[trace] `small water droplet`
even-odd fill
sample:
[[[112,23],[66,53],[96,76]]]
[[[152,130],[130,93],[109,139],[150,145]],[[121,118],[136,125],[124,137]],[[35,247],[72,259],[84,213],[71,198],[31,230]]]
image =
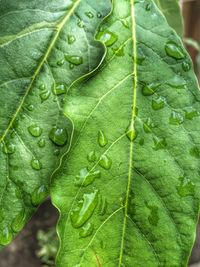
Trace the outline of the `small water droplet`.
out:
[[[46,89],[45,85],[43,84],[42,83],[39,87],[40,90],[42,91]]]
[[[120,19],[121,22],[124,27],[128,29],[130,28],[130,26],[128,18],[127,18]]]
[[[83,58],[80,56],[75,55],[71,55],[65,54],[65,59],[70,63],[74,65],[79,65],[83,63]]]
[[[104,43],[107,47],[111,46],[118,40],[118,36],[114,33],[108,30],[107,30],[103,32],[99,31],[101,32],[98,32],[98,33],[96,37],[96,38]]]
[[[31,199],[32,203],[34,206],[38,206],[48,195],[49,192],[46,186],[45,185],[41,185],[41,186],[34,190],[32,194],[31,195]]]
[[[108,170],[110,169],[112,165],[112,161],[111,158],[106,155],[102,155],[99,161],[99,165],[105,169]]]
[[[166,103],[166,99],[164,97],[160,96],[158,97],[156,97],[152,99],[152,107],[154,110],[158,110],[164,108],[164,107]]]
[[[95,162],[96,160],[96,155],[95,151],[91,151],[87,156],[88,161],[91,162]]]
[[[184,109],[185,113],[185,118],[189,120],[191,120],[195,117],[199,116],[199,112],[195,109],[193,107],[189,107]]]
[[[97,14],[98,19],[99,18],[103,17],[102,16],[102,15],[99,11]]]
[[[42,101],[43,102],[49,98],[51,93],[50,91],[45,91],[41,93],[39,94],[41,95],[39,95]]]
[[[71,35],[69,35],[67,36],[68,44],[72,45],[70,44],[73,44],[76,40],[75,36]]]
[[[69,68],[72,69],[74,69],[74,65],[73,64],[69,64]]]
[[[171,41],[170,41],[168,42],[167,42],[165,46],[165,50],[168,56],[172,57],[176,59],[181,59],[185,58],[185,55],[183,50],[181,46],[177,45],[175,42]]]
[[[60,66],[62,66],[65,62],[64,58],[63,60],[62,58],[61,60],[57,61],[57,65]]]
[[[54,95],[61,95],[66,93],[67,89],[65,84],[60,84],[54,85],[53,83],[52,87],[52,91]]]
[[[13,154],[15,151],[15,145],[9,141],[6,141],[3,146],[3,152],[6,154]]]
[[[28,106],[27,104],[27,108],[29,111],[33,111],[34,109],[34,105],[30,104]]]
[[[180,185],[176,187],[177,191],[177,192],[179,195],[181,197],[194,196],[195,192],[195,186],[188,178],[184,177],[179,177],[180,183]]]
[[[167,147],[167,143],[165,138],[154,137],[153,139],[154,143],[154,145],[153,149],[156,150],[165,149]]]
[[[1,233],[0,234],[0,244],[4,246],[9,244],[12,240],[13,236],[11,231],[9,227],[5,227]]]
[[[191,66],[189,62],[184,61],[183,63],[182,61],[182,67],[185,72],[189,71],[191,68]]]
[[[38,142],[38,146],[42,148],[45,147],[46,143],[45,139],[41,138]]]
[[[96,190],[93,192],[84,194],[82,200],[78,202],[77,206],[73,208],[73,209],[70,215],[71,215],[71,221],[74,228],[78,228],[82,226],[92,215],[97,205],[98,199],[98,190]]]
[[[126,135],[131,142],[135,140],[137,137],[137,132],[134,127],[134,124],[133,123],[129,123],[131,124],[127,127],[126,131]]]
[[[153,129],[155,125],[154,124],[151,119],[152,118],[147,118],[143,124],[143,128],[146,133],[152,133],[152,127]]]
[[[142,137],[139,141],[139,143],[142,147],[144,144],[144,140],[145,142],[144,137]]]
[[[146,11],[150,11],[152,7],[152,3],[147,3],[146,6],[145,10],[146,8]]]
[[[64,128],[60,128],[56,126],[54,126],[51,130],[49,134],[49,137],[52,142],[59,146],[63,146],[67,143],[68,139],[68,134],[66,129]]]
[[[26,222],[26,218],[25,211],[24,208],[14,219],[12,222],[11,229],[12,227],[13,232],[17,233],[22,230]]]
[[[103,131],[99,130],[98,135],[98,142],[101,147],[103,147],[107,145],[108,141],[108,140]]]
[[[80,170],[79,175],[76,176],[75,185],[82,186],[87,186],[91,184],[95,179],[100,177],[101,174],[99,170],[90,171],[89,172],[87,168],[84,168]]]
[[[107,208],[108,203],[107,202],[106,198],[100,195],[99,198],[99,206],[98,211],[99,215],[103,216],[104,215],[105,215]]]
[[[88,223],[82,227],[79,232],[79,236],[80,238],[84,238],[89,236],[92,235],[94,228],[92,224],[90,223]]]
[[[42,166],[39,160],[34,158],[32,158],[31,163],[32,168],[36,170],[40,170],[42,167]]]
[[[200,158],[200,151],[198,147],[196,146],[194,146],[194,147],[190,149],[190,155],[195,158],[198,159]]]
[[[42,129],[36,124],[34,124],[28,127],[28,129],[29,133],[33,136],[35,137],[39,137],[42,133]]]
[[[179,113],[175,111],[172,111],[171,115],[169,119],[169,123],[173,125],[178,125],[182,124],[184,120],[183,116]]]
[[[94,17],[93,13],[91,12],[85,12],[86,16],[91,19]]]
[[[156,90],[159,86],[161,84],[157,84],[153,83],[148,85],[146,84],[144,85],[142,89],[142,94],[145,96],[150,96],[154,94]]]

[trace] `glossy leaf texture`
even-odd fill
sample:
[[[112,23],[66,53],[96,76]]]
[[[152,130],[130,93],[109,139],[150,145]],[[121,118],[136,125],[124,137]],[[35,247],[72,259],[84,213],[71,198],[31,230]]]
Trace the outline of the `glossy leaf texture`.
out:
[[[182,14],[181,15],[180,1],[178,0],[155,0],[155,2],[158,6],[159,8],[165,16],[170,26],[176,30],[177,34],[179,34],[179,36],[183,37],[184,29]]]
[[[96,37],[107,45],[107,54],[102,66],[85,81],[78,84],[70,89],[66,98],[65,115],[74,122],[74,136],[71,149],[63,160],[62,169],[55,174],[51,193],[53,202],[60,212],[58,231],[61,242],[56,267],[93,267],[98,266],[111,267],[122,266],[131,267],[136,266],[161,267],[185,267],[194,241],[199,208],[200,136],[200,96],[191,61],[180,39],[153,2],[154,1],[113,0],[114,9],[112,13],[102,24]]]
[[[0,110],[0,178],[0,245],[7,245],[12,239],[15,234],[21,230],[36,208],[48,195],[51,175],[58,166],[63,153],[67,151],[71,138],[71,124],[63,114],[63,99],[69,87],[76,80],[96,67],[101,60],[104,53],[103,45],[94,40],[95,32],[102,18],[110,12],[111,4],[109,0],[104,2],[81,0],[26,1],[22,0],[16,1],[6,1],[2,0],[0,10],[0,97],[1,101]]]

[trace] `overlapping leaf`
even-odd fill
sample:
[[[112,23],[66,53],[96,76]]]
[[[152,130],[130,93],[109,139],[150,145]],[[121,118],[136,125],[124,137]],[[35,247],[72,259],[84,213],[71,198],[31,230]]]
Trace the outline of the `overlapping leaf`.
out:
[[[103,24],[97,36],[108,47],[105,62],[89,79],[70,89],[66,100],[65,113],[74,123],[74,137],[70,153],[63,160],[62,171],[58,171],[53,184],[52,193],[53,202],[59,210],[61,215],[58,227],[58,231],[61,242],[57,263],[58,267],[72,266],[91,267],[98,266],[111,267],[122,266],[131,267],[135,266],[162,267],[185,267],[194,239],[199,207],[200,137],[200,95],[192,67],[192,63],[175,31],[170,28],[164,17],[152,1],[113,0],[114,11]]]
[[[64,96],[68,88],[76,79],[90,71],[98,65],[104,52],[103,46],[94,40],[94,36],[97,25],[110,10],[110,0],[102,2],[85,0],[26,1],[22,0],[16,1],[8,1],[2,0],[0,8],[0,100],[0,141],[1,145],[0,160],[0,245],[6,245],[12,240],[14,233],[20,231],[35,209],[48,195],[48,189],[51,175],[58,166],[60,158],[67,149],[70,142],[71,125],[63,114],[62,108]]]

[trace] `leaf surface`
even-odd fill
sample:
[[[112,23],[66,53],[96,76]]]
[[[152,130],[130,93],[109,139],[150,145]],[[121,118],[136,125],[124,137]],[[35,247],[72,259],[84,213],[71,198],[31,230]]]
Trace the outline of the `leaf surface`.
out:
[[[5,245],[9,243],[15,234],[21,230],[36,208],[48,195],[50,179],[51,175],[58,166],[61,156],[68,148],[71,136],[71,124],[63,114],[63,99],[68,88],[76,79],[90,71],[98,65],[104,52],[103,46],[94,40],[95,31],[100,21],[110,11],[110,1],[105,0],[104,4],[94,1],[80,0],[26,1],[22,0],[16,1],[6,1],[1,1],[0,16],[0,97],[1,101],[0,110],[0,165],[0,244]]]
[[[74,123],[74,136],[71,149],[63,160],[62,169],[56,173],[51,192],[53,202],[60,212],[58,231],[61,242],[57,262],[57,267],[73,266],[90,267],[100,266],[107,267],[125,266],[150,267],[185,267],[194,241],[199,208],[200,132],[200,96],[191,61],[180,39],[152,1],[137,1],[115,0],[113,12],[102,24],[97,37],[107,45],[107,55],[101,67],[86,80],[70,89],[66,98],[65,113]]]

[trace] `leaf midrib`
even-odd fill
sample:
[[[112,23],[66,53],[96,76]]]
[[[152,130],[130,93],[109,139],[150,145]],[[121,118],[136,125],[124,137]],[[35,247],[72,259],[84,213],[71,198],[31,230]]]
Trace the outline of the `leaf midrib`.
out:
[[[29,93],[35,81],[35,80],[39,74],[45,62],[48,58],[59,36],[61,31],[66,23],[70,18],[74,11],[77,7],[80,4],[81,0],[77,0],[73,5],[71,9],[57,25],[56,28],[57,28],[57,32],[56,33],[52,39],[46,53],[38,66],[27,89],[25,94],[20,103],[18,107],[9,124],[4,133],[0,139],[0,143],[3,142],[13,124],[25,101],[25,100]]]
[[[138,79],[137,76],[137,66],[135,58],[136,59],[137,58],[136,31],[135,10],[135,0],[130,0],[130,4],[132,23],[132,31],[133,51],[134,62],[133,69],[133,75],[134,73],[133,80],[133,94],[132,111],[131,122],[131,126],[135,129],[134,125],[136,116],[136,108],[137,88]],[[128,176],[127,187],[125,203],[124,214],[124,219],[122,233],[121,245],[120,250],[119,263],[119,267],[122,265],[123,254],[124,248],[124,242],[126,233],[126,229],[128,214],[128,203],[131,186],[132,171],[133,161],[133,146],[134,142],[130,140],[129,166],[128,171]]]

